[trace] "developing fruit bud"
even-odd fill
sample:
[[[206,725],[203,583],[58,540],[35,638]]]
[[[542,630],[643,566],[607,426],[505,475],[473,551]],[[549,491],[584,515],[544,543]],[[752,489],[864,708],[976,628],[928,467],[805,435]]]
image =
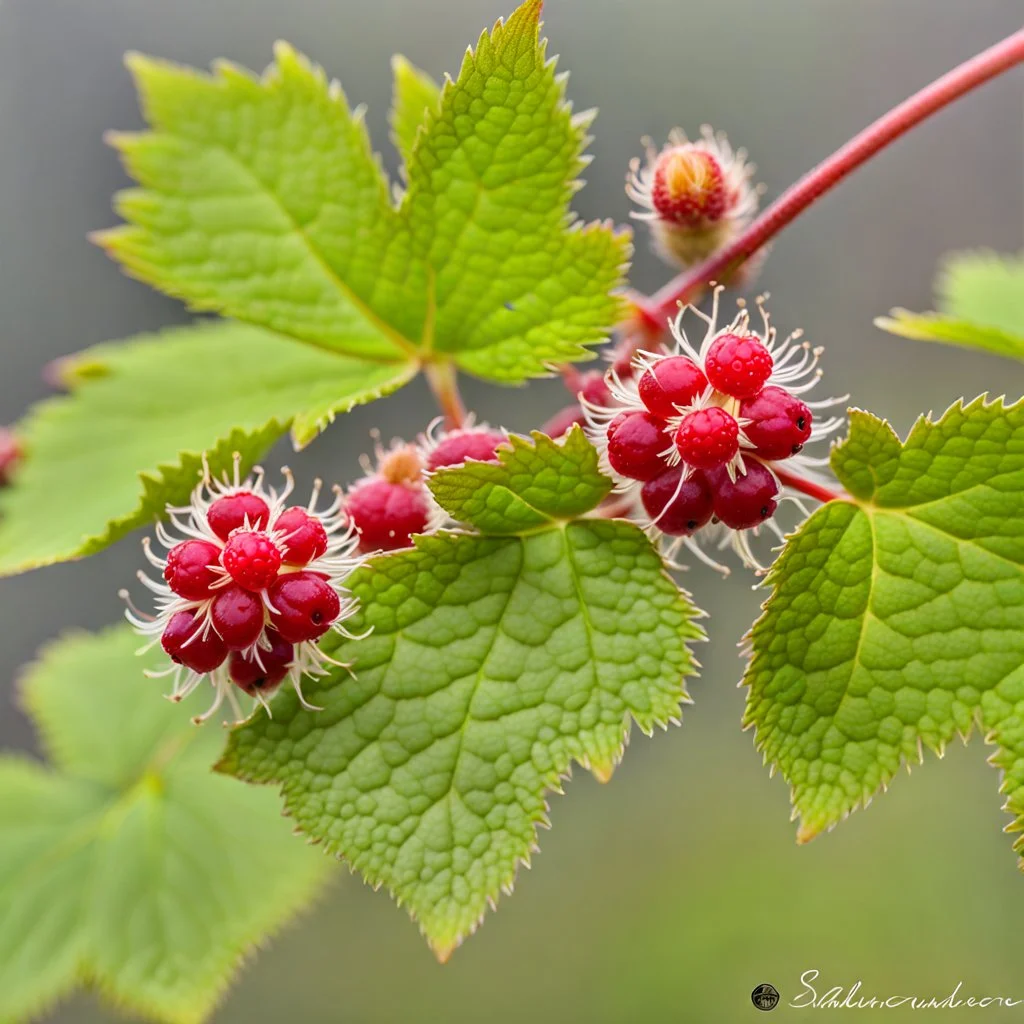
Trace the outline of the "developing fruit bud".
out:
[[[751,220],[757,209],[760,190],[750,183],[755,167],[747,162],[744,150],[733,151],[724,135],[704,125],[699,139],[691,141],[678,129],[670,133],[668,142],[659,152],[647,139],[645,163],[635,158],[630,164],[626,188],[627,195],[642,209],[632,213],[632,217],[650,222],[655,247],[666,261],[685,267],[696,264],[731,242]]]
[[[508,440],[507,434],[482,427],[478,428],[471,427],[449,431],[435,441],[426,440],[429,447],[425,459],[426,470],[432,471],[445,467],[463,464],[468,459],[489,462],[498,462],[496,448]]]
[[[215,687],[212,707],[193,721],[200,722],[214,715],[226,698],[240,721],[245,718],[236,694],[239,689],[264,702],[286,675],[304,707],[311,708],[301,693],[302,676],[324,674],[331,662],[314,641],[332,628],[348,637],[343,622],[356,612],[356,602],[344,591],[344,581],[360,560],[351,556],[358,539],[343,513],[340,488],[328,509],[316,510],[321,483],[317,481],[308,507],[285,507],[295,482],[285,469],[286,486],[281,494],[265,487],[260,469],[249,480],[239,480],[239,459],[236,455],[233,480],[214,481],[207,471],[186,509],[168,509],[171,528],[187,539],[180,539],[162,524],[156,527],[157,540],[168,550],[166,561],[154,553],[147,538],[143,543],[145,555],[162,576],[158,582],[139,574],[148,587],[158,595],[156,615],[149,615],[130,604],[127,618],[141,634],[159,640],[174,665],[158,675],[173,675],[172,700],[183,700],[205,679]],[[275,611],[281,622],[272,628],[274,594],[282,605]],[[304,615],[302,629],[295,624]]]
[[[411,535],[426,531],[430,515],[427,492],[424,486],[390,482],[384,479],[371,477],[359,482],[351,488],[346,498],[345,509],[358,534],[360,550],[366,553],[377,551],[389,551],[411,546]]]

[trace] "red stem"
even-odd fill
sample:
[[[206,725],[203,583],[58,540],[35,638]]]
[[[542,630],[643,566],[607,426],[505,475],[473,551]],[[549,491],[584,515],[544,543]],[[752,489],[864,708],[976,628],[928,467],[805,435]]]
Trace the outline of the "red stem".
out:
[[[844,500],[844,496],[832,490],[825,486],[796,475],[787,471],[779,469],[777,465],[773,464],[772,469],[782,484],[799,491],[823,503],[835,500]]]
[[[445,418],[445,429],[460,429],[467,419],[467,413],[458,388],[456,371],[450,361],[441,363],[427,363],[424,367],[424,372],[432,391]]]
[[[945,74],[875,121],[788,189],[757,218],[736,240],[700,265],[679,275],[649,298],[636,300],[636,317],[647,330],[661,332],[665,327],[667,318],[675,314],[678,303],[690,301],[694,294],[710,282],[734,271],[814,202],[872,156],[928,117],[975,88],[1024,61],[1024,33],[1022,29]]]

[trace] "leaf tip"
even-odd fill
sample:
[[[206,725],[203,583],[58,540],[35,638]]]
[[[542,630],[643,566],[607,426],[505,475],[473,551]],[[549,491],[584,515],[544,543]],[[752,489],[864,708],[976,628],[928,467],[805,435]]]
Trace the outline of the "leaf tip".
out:
[[[818,836],[822,830],[820,826],[812,824],[803,820],[797,829],[796,840],[797,845],[806,845]]]

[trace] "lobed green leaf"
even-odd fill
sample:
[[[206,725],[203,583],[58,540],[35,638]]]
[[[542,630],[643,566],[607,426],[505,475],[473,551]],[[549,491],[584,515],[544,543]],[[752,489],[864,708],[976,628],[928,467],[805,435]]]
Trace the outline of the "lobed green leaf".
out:
[[[393,142],[406,166],[409,162],[419,129],[425,124],[428,111],[437,111],[440,101],[440,87],[427,73],[416,67],[400,54],[392,58],[393,84],[393,96],[390,120]]]
[[[94,986],[112,1001],[150,1019],[180,1024],[202,1021],[210,1014],[242,959],[315,895],[326,880],[331,862],[293,839],[271,795],[214,774],[209,768],[224,740],[217,728],[195,729],[180,708],[164,702],[140,674],[144,665],[157,666],[160,655],[137,658],[138,638],[125,626],[101,634],[68,636],[46,650],[24,679],[25,701],[39,728],[51,765],[9,757],[0,759],[0,992],[0,1019],[9,1021],[37,1015],[81,982]]]
[[[203,452],[215,473],[230,467],[233,453],[240,452],[244,467],[252,466],[290,426],[296,447],[308,442],[338,413],[401,387],[415,370],[407,364],[376,364],[323,352],[250,326],[228,323],[202,323],[94,348],[63,361],[62,372],[71,393],[40,403],[16,429],[27,454],[13,486],[0,492],[0,576],[97,552],[139,526],[163,517],[167,504],[184,504],[200,477]]]
[[[695,668],[687,643],[701,637],[692,606],[671,581],[645,534],[630,522],[595,519],[528,521],[521,535],[510,534],[520,508],[568,510],[589,503],[550,487],[548,468],[579,465],[580,434],[566,444],[568,459],[545,437],[509,449],[482,488],[520,499],[482,513],[473,506],[468,513],[504,536],[449,533],[417,538],[413,549],[377,558],[354,574],[349,585],[362,606],[352,632],[373,628],[369,637],[338,644],[333,656],[354,666],[355,679],[340,672],[304,683],[308,698],[325,710],[309,713],[287,694],[275,701],[273,720],[260,715],[233,733],[220,768],[249,781],[280,784],[287,809],[302,830],[344,858],[373,885],[383,884],[410,910],[437,956],[443,961],[514,882],[518,865],[536,849],[536,828],[548,822],[546,798],[577,761],[606,781],[623,753],[632,720],[645,732],[679,719],[684,677]],[[463,496],[454,479],[459,472],[474,480],[480,464],[444,472],[443,494]],[[590,508],[603,496],[603,487],[587,483]]]
[[[924,746],[939,754],[956,734],[966,738],[976,724],[996,749],[992,759],[1003,771],[1002,789],[1017,832],[1024,826],[1024,403],[976,401],[951,407],[937,422],[921,419],[903,443],[884,421],[863,412],[853,413],[849,438],[833,450],[832,468],[853,499],[825,504],[791,537],[767,579],[773,591],[750,635],[752,657],[744,681],[749,688],[745,724],[756,728],[757,746],[790,784],[802,842],[831,827],[890,783],[900,766],[921,760]]]

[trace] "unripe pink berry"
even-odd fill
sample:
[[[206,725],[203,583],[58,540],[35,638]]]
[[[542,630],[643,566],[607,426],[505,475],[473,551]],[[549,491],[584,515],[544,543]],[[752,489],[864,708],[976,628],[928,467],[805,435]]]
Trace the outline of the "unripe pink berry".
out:
[[[249,653],[235,652],[231,654],[228,667],[231,679],[238,687],[251,696],[258,692],[265,692],[277,686],[286,675],[294,658],[294,648],[292,644],[284,640],[276,630],[268,628],[265,635],[271,644],[270,650],[259,649],[259,662]]]
[[[704,475],[698,471],[681,483],[682,467],[676,466],[668,469],[658,476],[644,484],[641,490],[641,500],[652,521],[663,533],[674,536],[688,536],[707,523],[712,515],[712,495]]]
[[[220,551],[218,546],[212,542],[196,539],[192,539],[181,542],[170,549],[162,575],[173,593],[188,600],[203,600],[211,596],[212,587],[218,578],[212,567],[219,563]]]
[[[718,390],[730,396],[741,399],[753,397],[759,393],[771,376],[773,365],[772,356],[758,337],[751,335],[739,335],[728,333],[719,336],[712,343],[705,358],[705,371],[708,381]]]
[[[758,525],[774,515],[777,508],[778,483],[770,471],[756,459],[743,457],[744,474],[732,481],[724,467],[711,471],[707,475],[712,491],[714,513],[725,525],[737,530],[750,528]]]
[[[754,398],[745,400],[741,405],[740,416],[750,421],[744,427],[744,433],[755,447],[754,452],[763,459],[778,460],[787,458],[798,453],[811,436],[813,416],[808,406],[798,398],[781,387],[768,385]]]
[[[737,454],[739,447],[739,428],[736,419],[719,406],[710,406],[690,413],[683,418],[678,427],[674,438],[675,446],[684,462],[698,469],[711,469],[727,463]]]
[[[721,165],[710,152],[689,145],[681,145],[663,151],[656,160],[651,190],[651,200],[655,210],[661,218],[689,226],[696,226],[721,219],[727,209],[729,197]]]
[[[306,565],[325,553],[329,544],[328,535],[320,519],[301,507],[292,507],[283,511],[274,524],[275,535],[283,534],[279,542],[283,561],[291,565]]]
[[[215,499],[210,506],[207,517],[210,528],[221,540],[227,541],[232,531],[248,524],[248,529],[255,530],[263,529],[269,520],[270,511],[266,502],[258,496],[248,491],[241,491]]]
[[[651,413],[664,419],[677,416],[680,408],[690,405],[707,387],[708,382],[703,372],[691,358],[680,355],[661,358],[642,374],[638,382],[639,395],[644,404]]]
[[[340,600],[334,589],[318,574],[306,571],[281,575],[269,591],[271,622],[285,640],[292,643],[313,640],[325,634],[340,614]]]
[[[608,449],[608,461],[615,472],[634,480],[650,480],[666,468],[664,454],[671,445],[663,422],[648,412],[632,411],[620,414],[610,424],[607,431]]]
[[[430,472],[448,466],[460,465],[468,459],[495,463],[498,459],[496,448],[507,441],[507,435],[496,431],[467,429],[451,431],[428,453],[426,467]]]
[[[364,552],[393,550],[410,546],[412,533],[421,533],[426,529],[429,518],[429,507],[426,491],[422,485],[392,482],[378,477],[371,477],[355,485],[346,497],[345,509],[360,535],[360,550]]]
[[[268,587],[275,579],[282,563],[281,552],[268,535],[261,532],[241,531],[233,533],[222,552],[221,559],[223,566],[236,583],[250,591],[260,591]]]
[[[173,662],[183,665],[197,673],[203,674],[211,672],[223,663],[228,653],[227,649],[222,639],[212,630],[207,631],[206,636],[196,635],[197,626],[195,613],[188,609],[173,614],[161,636],[161,645]]]

